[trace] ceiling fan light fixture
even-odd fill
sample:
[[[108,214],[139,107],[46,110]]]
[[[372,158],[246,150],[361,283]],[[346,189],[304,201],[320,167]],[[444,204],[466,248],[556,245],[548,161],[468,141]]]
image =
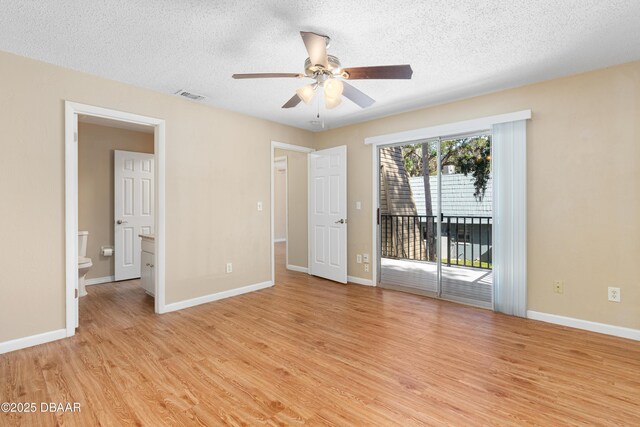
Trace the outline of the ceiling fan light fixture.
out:
[[[325,96],[325,107],[328,109],[332,109],[336,107],[341,104],[342,98],[341,96],[335,97],[331,97]]]
[[[317,86],[317,85],[313,84],[309,84],[302,87],[296,90],[296,94],[300,97],[305,104],[309,104],[313,98],[315,94],[315,90]]]
[[[341,98],[344,88],[342,81],[334,78],[329,78],[324,84],[324,90],[326,98]]]

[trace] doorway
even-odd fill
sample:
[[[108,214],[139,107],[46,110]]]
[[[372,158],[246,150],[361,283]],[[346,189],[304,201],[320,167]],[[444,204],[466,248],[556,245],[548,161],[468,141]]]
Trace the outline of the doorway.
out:
[[[307,182],[308,172],[308,153],[314,152],[311,148],[272,141],[271,154],[271,229],[272,251],[272,280],[276,284],[276,272],[280,269],[308,273],[308,186]]]
[[[491,135],[489,131],[480,131],[469,134],[447,136],[377,147],[378,169],[378,256],[379,286],[418,293],[486,308],[493,308],[492,178],[491,173]]]
[[[78,323],[79,281],[79,243],[78,232],[79,228],[78,199],[79,190],[78,125],[80,116],[89,121],[98,121],[127,129],[151,127],[153,135],[153,148],[154,156],[153,165],[155,172],[155,187],[153,191],[155,218],[155,244],[153,286],[155,291],[154,310],[157,314],[164,312],[165,300],[164,284],[165,228],[164,182],[165,172],[164,166],[165,146],[165,124],[164,120],[82,104],[66,101],[65,106],[65,224],[66,246],[65,254],[66,264],[66,336],[73,336]]]

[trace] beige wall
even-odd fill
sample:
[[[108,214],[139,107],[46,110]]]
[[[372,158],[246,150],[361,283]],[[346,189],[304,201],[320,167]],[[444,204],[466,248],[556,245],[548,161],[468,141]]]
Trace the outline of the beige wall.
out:
[[[87,278],[100,278],[114,275],[114,258],[102,256],[100,252],[101,246],[114,246],[114,150],[119,150],[149,153],[154,153],[154,134],[146,133],[86,123],[79,123],[78,136],[78,221],[79,229],[89,231],[89,235],[87,247],[87,257],[91,258],[93,266],[87,274]]]
[[[637,270],[640,245],[640,61],[628,64],[446,104],[341,128],[316,135],[316,149],[347,144],[348,150],[349,244],[349,275],[372,277],[354,262],[353,253],[374,252],[371,236],[371,211],[372,149],[362,142],[367,137],[532,108],[533,116],[527,128],[528,230],[528,308],[532,310],[634,328],[640,328],[640,281]],[[607,286],[621,286],[622,303],[607,302]],[[565,280],[564,294],[553,294],[552,283],[556,279]],[[362,211],[354,210],[357,199],[362,201]]]
[[[286,175],[287,177],[286,169],[282,168],[274,167],[274,239],[279,240],[286,238]]]
[[[288,207],[288,261],[289,265],[307,268],[308,264],[308,232],[307,225],[308,217],[307,213],[308,203],[307,192],[308,194],[307,179],[307,154],[288,150],[275,149],[275,157],[287,156]]]
[[[2,155],[0,159],[0,290],[0,342],[65,328],[64,139],[64,101],[68,100],[165,119],[166,125],[166,302],[169,303],[271,280],[270,205],[270,141],[274,140],[311,147],[314,135],[305,131],[188,101],[169,95],[143,89],[5,53],[0,53],[0,122]],[[233,262],[233,273],[225,274],[225,262]],[[257,201],[262,201],[265,207],[262,212],[256,209]]]

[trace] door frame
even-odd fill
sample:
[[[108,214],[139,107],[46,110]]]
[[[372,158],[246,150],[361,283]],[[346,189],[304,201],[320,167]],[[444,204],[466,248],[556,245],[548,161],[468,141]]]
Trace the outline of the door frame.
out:
[[[280,142],[272,140],[271,142],[270,159],[270,235],[271,260],[271,282],[275,285],[275,245],[274,241],[275,233],[275,214],[274,202],[275,170],[274,164],[275,158],[275,149],[280,149],[305,153],[311,153],[315,151],[315,149],[303,146]],[[287,240],[287,264],[288,262],[288,212],[287,215],[287,228],[286,232]],[[288,188],[287,190],[287,207],[288,205]],[[288,177],[288,162],[287,164],[287,179]],[[307,193],[307,200],[309,196],[309,192]],[[306,249],[309,253],[309,248]]]
[[[372,242],[374,246],[371,251],[372,261],[372,281],[375,287],[379,283],[380,259],[379,255],[380,239],[378,231],[377,216],[379,205],[379,147],[401,143],[409,143],[414,141],[431,139],[437,137],[475,132],[492,128],[496,124],[528,119],[533,115],[530,109],[520,111],[484,117],[399,132],[368,137],[364,139],[364,144],[371,146],[372,154]],[[495,294],[491,301],[495,302]],[[494,234],[496,225],[494,223]]]
[[[154,192],[155,200],[154,204],[155,214],[155,266],[156,270],[155,281],[155,313],[165,313],[165,140],[165,120],[146,116],[69,101],[65,101],[65,221],[66,311],[66,331],[67,337],[75,335],[77,317],[75,292],[78,286],[78,264],[77,260],[78,248],[78,143],[78,118],[80,114],[99,118],[103,118],[127,123],[147,125],[154,128],[154,145],[155,187]]]
[[[288,195],[289,191],[288,186],[288,160],[287,156],[281,156],[279,157],[275,157],[273,166],[275,170],[274,171],[274,178],[277,169],[276,165],[280,162],[284,163],[285,183],[285,195],[284,193],[285,201],[285,244],[286,248],[285,253],[286,259],[286,263],[285,265],[289,266],[289,245],[287,244],[288,240]],[[274,244],[282,241],[276,242],[275,235],[274,231]],[[275,192],[274,194],[274,213],[275,211]],[[274,193],[275,191],[275,177],[274,179]],[[274,215],[274,225],[275,223],[275,213]]]

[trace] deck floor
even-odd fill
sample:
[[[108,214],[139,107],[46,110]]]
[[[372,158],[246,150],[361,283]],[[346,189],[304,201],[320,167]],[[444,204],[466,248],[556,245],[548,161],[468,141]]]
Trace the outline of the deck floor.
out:
[[[493,271],[489,270],[467,267],[442,265],[442,294],[444,298],[462,301],[486,307],[491,307],[492,299]],[[437,263],[381,258],[381,283],[391,285],[405,287],[431,292],[437,292]]]

